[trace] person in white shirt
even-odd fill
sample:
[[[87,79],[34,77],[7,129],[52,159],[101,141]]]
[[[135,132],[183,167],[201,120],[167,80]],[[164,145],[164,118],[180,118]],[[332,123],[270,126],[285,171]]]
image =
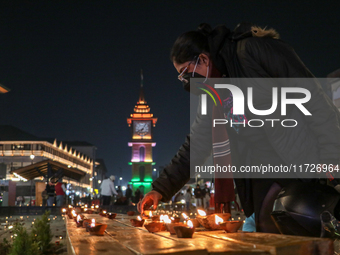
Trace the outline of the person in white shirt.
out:
[[[103,201],[103,205],[110,205],[112,195],[118,195],[114,187],[114,183],[115,177],[116,176],[112,175],[110,177],[104,180],[103,181],[100,188],[101,190],[101,194]]]

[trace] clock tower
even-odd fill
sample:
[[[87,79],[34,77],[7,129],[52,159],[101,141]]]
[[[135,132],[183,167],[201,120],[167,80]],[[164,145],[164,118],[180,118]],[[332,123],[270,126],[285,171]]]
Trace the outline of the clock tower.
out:
[[[128,164],[132,166],[132,177],[131,182],[128,183],[132,185],[133,192],[139,189],[144,195],[152,189],[151,185],[152,181],[152,167],[155,163],[152,156],[152,148],[156,146],[156,144],[153,140],[153,129],[155,126],[158,118],[154,118],[152,113],[150,113],[150,108],[147,104],[144,97],[143,84],[143,75],[141,72],[141,84],[139,98],[138,102],[135,106],[134,111],[127,120],[128,126],[131,127],[131,140],[127,145],[132,148],[131,162]]]

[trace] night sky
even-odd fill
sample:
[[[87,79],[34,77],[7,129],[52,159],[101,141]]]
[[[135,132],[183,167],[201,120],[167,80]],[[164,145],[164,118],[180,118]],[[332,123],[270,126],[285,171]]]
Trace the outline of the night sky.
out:
[[[144,86],[145,98],[158,122],[154,131],[154,140],[157,144],[154,150],[154,160],[157,168],[168,163],[183,142],[190,128],[189,113],[189,93],[185,92],[177,78],[177,73],[169,59],[170,48],[178,35],[189,30],[195,30],[200,23],[206,22],[212,25],[225,24],[232,29],[240,22],[245,21],[277,29],[283,40],[290,43],[309,69],[318,77],[323,77],[340,67],[340,1],[238,1],[54,1],[0,1],[0,83],[10,88],[10,93],[0,95],[0,106],[1,112],[0,125],[12,125],[40,137],[52,137],[61,140],[86,141],[93,144],[98,148],[97,157],[105,160],[109,173],[120,175],[122,168],[124,181],[131,178],[129,162],[131,158],[131,152],[126,143],[131,139],[131,134],[126,122],[138,99],[140,83],[140,68],[144,70]]]

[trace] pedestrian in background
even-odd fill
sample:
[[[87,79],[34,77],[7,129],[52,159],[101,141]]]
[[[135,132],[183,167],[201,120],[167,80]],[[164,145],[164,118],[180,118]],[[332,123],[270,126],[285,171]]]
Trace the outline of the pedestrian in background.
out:
[[[47,202],[47,206],[54,206],[55,192],[55,185],[51,182],[49,182],[48,184],[47,182],[46,189],[48,196]]]
[[[201,186],[197,184],[196,189],[195,187],[194,194],[195,198],[196,208],[202,207],[202,191],[200,187]]]
[[[129,205],[130,201],[130,200],[132,196],[132,188],[131,190],[130,185],[127,185],[127,190],[126,188],[125,196],[128,202]]]
[[[205,186],[203,190],[203,204],[205,209],[209,209],[210,197],[211,193],[210,195],[210,190],[207,185],[206,183]]]
[[[110,177],[104,180],[103,181],[100,187],[101,190],[102,202],[103,205],[110,205],[112,195],[118,195],[117,191],[115,190],[114,185],[115,176],[113,175],[110,176]]]
[[[64,199],[66,191],[66,187],[65,186],[62,182],[62,178],[61,177],[58,181],[58,182],[55,186],[56,198],[56,202],[57,206],[61,207],[62,206],[64,205]]]
[[[191,188],[188,188],[184,196],[186,204],[186,211],[189,211],[190,210],[190,206],[192,197]]]

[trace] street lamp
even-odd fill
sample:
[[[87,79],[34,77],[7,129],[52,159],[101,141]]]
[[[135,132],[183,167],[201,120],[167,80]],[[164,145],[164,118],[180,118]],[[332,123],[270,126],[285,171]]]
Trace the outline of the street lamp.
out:
[[[123,178],[121,176],[119,179],[119,185],[120,185]]]

